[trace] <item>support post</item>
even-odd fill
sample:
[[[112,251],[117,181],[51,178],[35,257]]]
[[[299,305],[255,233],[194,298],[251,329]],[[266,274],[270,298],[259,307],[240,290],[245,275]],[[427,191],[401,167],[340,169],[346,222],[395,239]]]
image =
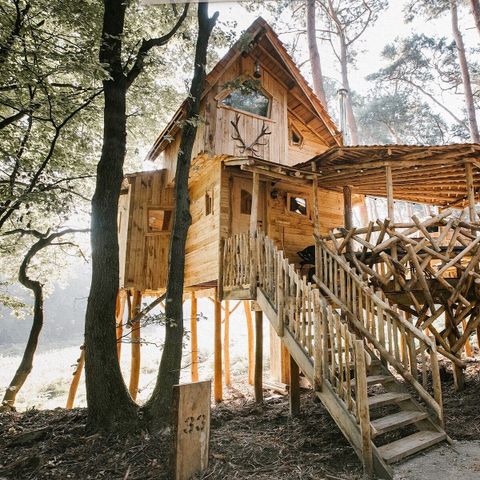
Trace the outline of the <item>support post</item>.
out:
[[[256,299],[257,277],[257,265],[256,244],[258,216],[259,179],[259,173],[253,173],[252,200],[250,216],[250,247],[251,251],[250,266],[250,295],[252,299]]]
[[[197,300],[196,296],[195,291],[191,291],[191,316],[190,320],[191,342],[191,376],[192,382],[199,382],[198,359],[198,346],[197,323]]]
[[[256,309],[255,314],[255,371],[254,384],[255,400],[257,404],[263,403],[263,312]]]
[[[140,340],[140,319],[131,324],[131,365],[129,389],[130,394],[133,400],[136,400],[138,390],[141,358],[140,347],[141,347]],[[130,318],[133,319],[140,312],[142,297],[141,291],[136,290],[134,293],[133,299],[131,307]]]
[[[474,186],[473,167],[471,163],[467,162],[465,164],[465,169],[466,183],[468,202],[468,208],[470,220],[473,223],[477,221],[477,217],[475,207],[475,193]]]
[[[316,175],[316,166],[314,162],[312,164],[312,170],[314,173],[312,183],[313,207],[314,234],[318,237],[320,236],[320,218],[318,204],[318,175]],[[315,243],[315,273],[320,279],[321,263],[321,257],[319,248],[317,240]],[[279,267],[279,274],[281,274],[283,270]],[[283,330],[283,323],[282,328]]]
[[[453,347],[456,343],[458,339],[457,335],[455,333],[457,329],[454,318],[450,310],[448,308],[445,313],[446,321],[446,327],[449,331],[448,336],[448,340],[450,347]],[[465,386],[464,372],[463,369],[454,362],[452,362],[453,375],[454,379],[454,387],[457,392],[464,390]],[[461,356],[458,352],[455,356]]]
[[[229,334],[230,312],[230,305],[228,300],[224,302],[225,306],[224,311],[225,312],[224,317],[224,369],[225,383],[227,386],[231,386],[230,359],[229,348]]]
[[[344,210],[344,228],[349,232],[353,227],[353,223],[352,200],[352,190],[350,186],[343,186]],[[350,241],[349,240],[345,251],[349,252],[352,250]]]
[[[223,399],[222,372],[222,350],[221,327],[221,303],[218,297],[218,289],[215,289],[214,310],[214,400],[220,403]]]
[[[391,229],[394,229],[395,227],[394,197],[393,186],[393,182],[392,169],[390,165],[385,166],[386,172],[386,182],[387,204],[387,213],[388,217],[392,223]],[[393,257],[396,261],[398,257],[397,254],[397,248],[396,244],[392,244],[391,249],[392,259]],[[398,288],[397,282],[396,284],[397,288]]]
[[[244,308],[246,320],[247,328],[248,354],[248,383],[253,386],[254,383],[254,335],[252,317],[250,308],[248,300],[244,300]]]
[[[298,416],[300,413],[300,390],[299,373],[299,369],[298,365],[290,354],[290,374],[289,397],[289,412],[290,416]]]
[[[85,349],[83,344],[80,348],[81,350],[79,360],[78,358],[76,369],[73,375],[72,383],[71,383],[67,400],[66,407],[68,409],[72,409],[76,395],[79,383],[83,369],[85,360]]]
[[[362,439],[362,458],[365,475],[373,477],[373,457],[371,436],[370,429],[370,423],[368,399],[367,389],[365,356],[363,340],[354,340],[354,345],[355,363],[356,369],[355,374],[356,378],[356,395],[358,418]]]

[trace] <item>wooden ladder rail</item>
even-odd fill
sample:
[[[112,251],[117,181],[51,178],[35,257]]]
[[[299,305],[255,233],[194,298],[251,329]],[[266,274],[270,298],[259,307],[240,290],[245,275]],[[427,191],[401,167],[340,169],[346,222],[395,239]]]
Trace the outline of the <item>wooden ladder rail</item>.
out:
[[[325,242],[316,238],[316,248],[318,253],[315,280],[334,305],[346,315],[354,330],[378,353],[384,364],[392,367],[414,388],[425,403],[434,413],[439,427],[444,423],[440,374],[435,343],[420,330],[397,313],[386,299],[372,290],[356,273],[344,259],[329,249]],[[422,360],[422,371],[425,372],[428,358],[432,375],[432,394],[427,389],[427,383],[421,384],[418,379],[417,356],[419,352]]]
[[[273,241],[260,232],[253,240],[247,235],[239,235],[225,239],[223,247],[223,270],[222,279],[224,292],[245,289],[251,292],[250,265],[256,262],[256,301],[269,319],[291,355],[315,388],[317,394],[361,459],[366,473],[371,476],[375,473],[383,478],[392,478],[392,472],[382,459],[372,441],[367,394],[367,365],[370,359],[362,339],[352,333],[337,311],[329,306],[318,289],[297,273],[281,251],[277,249]],[[351,368],[355,371],[355,384],[351,383]]]

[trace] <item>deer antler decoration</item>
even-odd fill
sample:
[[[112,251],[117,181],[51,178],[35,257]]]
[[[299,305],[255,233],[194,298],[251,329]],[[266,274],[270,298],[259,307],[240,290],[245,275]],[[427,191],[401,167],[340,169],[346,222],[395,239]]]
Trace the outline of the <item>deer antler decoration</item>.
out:
[[[258,147],[263,146],[268,144],[268,141],[263,142],[259,141],[264,137],[265,137],[271,134],[264,121],[260,132],[255,139],[251,144],[247,146],[241,135],[239,130],[238,125],[240,118],[240,114],[235,114],[235,120],[230,122],[234,129],[235,134],[232,134],[232,139],[238,142],[237,146],[240,150],[240,153],[250,152],[252,156],[257,157],[259,156]]]

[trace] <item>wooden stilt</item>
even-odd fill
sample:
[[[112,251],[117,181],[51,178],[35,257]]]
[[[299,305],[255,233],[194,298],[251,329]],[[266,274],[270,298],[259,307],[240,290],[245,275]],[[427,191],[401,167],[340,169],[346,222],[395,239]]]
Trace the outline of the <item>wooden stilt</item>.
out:
[[[349,232],[353,227],[353,223],[352,200],[352,191],[350,186],[343,186],[344,210],[344,226]],[[352,250],[352,242],[348,241],[346,248],[347,252]]]
[[[248,352],[248,383],[253,386],[254,382],[254,337],[252,317],[249,303],[246,299],[244,302],[244,306],[247,328]]]
[[[137,321],[131,325],[131,366],[129,390],[133,400],[136,400],[138,391],[140,368],[141,359],[140,348],[141,347],[140,340],[140,321]],[[135,291],[134,293],[130,315],[132,319],[139,313],[141,306],[142,295],[140,291]]]
[[[80,356],[77,362],[77,366],[75,371],[73,375],[72,383],[71,383],[67,400],[66,407],[68,409],[72,409],[73,407],[79,383],[83,369],[85,360],[85,352],[83,344],[80,348],[81,349]]]
[[[116,310],[116,328],[117,350],[117,355],[120,362],[121,352],[123,332],[124,312],[126,300],[126,296],[124,290],[119,290],[117,295]]]
[[[230,308],[229,301],[227,300],[225,301],[224,318],[224,361],[225,369],[224,367],[225,383],[229,387],[231,384],[230,362],[229,345],[229,332],[230,312]]]
[[[471,357],[472,355],[472,351],[470,341],[468,337],[465,342],[465,353],[467,357]],[[466,325],[467,325],[465,320],[462,320],[462,325],[463,331],[464,333],[466,329]]]
[[[454,387],[456,391],[461,391],[465,388],[464,377],[464,372],[462,368],[456,364],[457,363],[452,362],[453,373],[454,379]],[[453,347],[457,341],[457,337],[455,333],[454,319],[447,309],[445,313],[447,322],[447,329],[449,325],[450,327],[448,335],[448,340],[451,348]],[[455,355],[459,357],[459,354]]]
[[[222,350],[221,327],[221,303],[218,297],[218,291],[216,288],[215,293],[214,324],[214,400],[217,402],[221,402],[223,398],[222,377]]]
[[[291,355],[290,358],[290,369],[289,402],[289,412],[291,416],[298,416],[300,413],[300,390],[299,373],[299,369],[298,365],[295,361]]]
[[[255,313],[255,369],[254,384],[255,400],[257,404],[263,403],[263,312],[258,310]]]
[[[198,361],[198,345],[197,322],[197,301],[196,296],[194,290],[191,293],[191,316],[190,320],[191,340],[191,378],[192,382],[199,382]]]

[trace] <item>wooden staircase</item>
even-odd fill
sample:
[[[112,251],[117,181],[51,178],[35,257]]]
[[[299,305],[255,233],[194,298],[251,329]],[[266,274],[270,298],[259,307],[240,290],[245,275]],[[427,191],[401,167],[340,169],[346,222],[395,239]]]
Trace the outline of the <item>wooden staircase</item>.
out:
[[[443,429],[443,414],[439,372],[434,343],[411,324],[405,325],[386,302],[373,293],[341,258],[328,257],[327,262],[317,272],[316,282],[320,288],[301,277],[268,237],[262,234],[252,237],[245,233],[226,239],[223,248],[223,258],[220,282],[223,298],[248,298],[255,300],[282,339],[291,356],[311,383],[316,393],[360,458],[368,475],[386,479],[393,479],[392,464],[448,439]],[[427,363],[431,372],[432,389],[418,381],[419,370],[427,377]],[[325,259],[329,254],[322,251],[318,253]]]

